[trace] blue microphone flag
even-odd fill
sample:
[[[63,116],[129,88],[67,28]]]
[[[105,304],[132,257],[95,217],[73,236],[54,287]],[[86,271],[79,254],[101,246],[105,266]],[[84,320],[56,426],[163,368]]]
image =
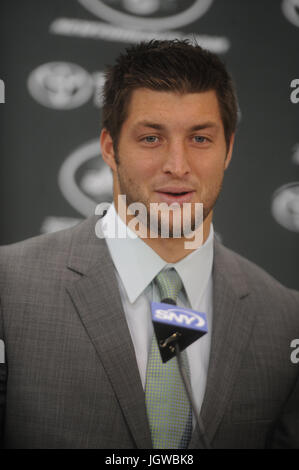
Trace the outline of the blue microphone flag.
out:
[[[181,351],[183,350],[199,338],[208,332],[206,314],[187,308],[165,303],[151,302],[152,320],[161,356],[163,362],[166,362],[175,355],[175,350],[173,346],[174,341],[177,342]]]

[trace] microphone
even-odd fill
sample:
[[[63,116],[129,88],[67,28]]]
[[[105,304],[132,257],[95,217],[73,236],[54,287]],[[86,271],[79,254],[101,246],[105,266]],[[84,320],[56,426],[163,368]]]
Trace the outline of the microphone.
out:
[[[181,351],[208,332],[207,325],[206,314],[188,308],[178,307],[173,299],[165,299],[161,302],[151,302],[152,320],[163,364],[176,355],[175,348],[175,344],[178,344]]]
[[[162,361],[164,363],[176,356],[177,362],[181,377],[197,423],[200,438],[205,449],[213,449],[206,436],[202,420],[197,411],[193,397],[190,383],[182,364],[181,352],[191,344],[208,332],[207,321],[205,313],[195,311],[191,309],[177,306],[173,299],[167,298],[159,302],[151,302],[152,321]]]

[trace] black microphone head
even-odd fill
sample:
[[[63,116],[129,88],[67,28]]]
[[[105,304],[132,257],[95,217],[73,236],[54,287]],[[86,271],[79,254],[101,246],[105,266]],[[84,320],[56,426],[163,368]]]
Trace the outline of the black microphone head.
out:
[[[171,303],[166,303],[164,298],[162,303],[151,302],[151,304],[153,325],[162,360],[165,363],[176,355],[174,344],[177,343],[181,351],[183,350],[202,336],[208,332],[207,327],[206,314],[186,308],[178,307],[172,299],[166,299],[171,301]]]
[[[165,299],[161,300],[161,303],[176,305],[176,303],[174,299],[170,298],[164,298]]]

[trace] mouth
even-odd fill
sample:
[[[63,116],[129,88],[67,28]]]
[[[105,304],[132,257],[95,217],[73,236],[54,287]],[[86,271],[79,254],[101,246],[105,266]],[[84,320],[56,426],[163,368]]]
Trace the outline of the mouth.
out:
[[[167,188],[165,189],[157,190],[156,193],[158,196],[160,202],[165,202],[169,204],[175,202],[183,204],[181,203],[191,202],[193,195],[195,191],[193,190],[187,189]]]

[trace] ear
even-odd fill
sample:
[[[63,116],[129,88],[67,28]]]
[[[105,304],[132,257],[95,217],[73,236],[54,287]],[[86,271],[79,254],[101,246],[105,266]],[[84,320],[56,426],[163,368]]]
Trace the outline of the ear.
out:
[[[228,167],[230,163],[232,157],[234,142],[235,138],[235,134],[233,133],[230,139],[229,147],[225,161],[224,167],[225,171]]]
[[[112,170],[113,172],[116,171],[116,167],[115,154],[113,146],[113,141],[110,134],[106,128],[103,128],[101,132],[100,139],[101,150],[103,159],[106,163]]]

